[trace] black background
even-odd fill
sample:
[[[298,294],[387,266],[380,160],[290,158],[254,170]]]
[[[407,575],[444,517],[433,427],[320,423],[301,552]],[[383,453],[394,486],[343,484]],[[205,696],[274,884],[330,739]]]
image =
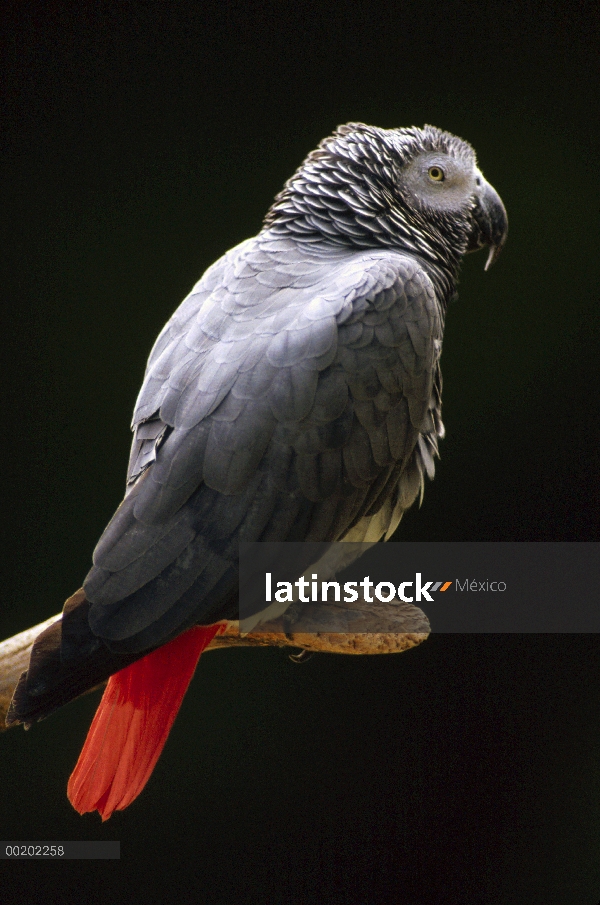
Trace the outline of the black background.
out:
[[[129,441],[128,423],[151,345],[160,328],[207,265],[234,244],[257,232],[271,199],[306,154],[339,123],[356,119],[382,126],[434,124],[467,138],[508,209],[511,235],[499,262],[485,275],[483,254],[465,260],[458,301],[449,311],[443,356],[445,440],[435,482],[398,531],[397,540],[597,540],[598,450],[597,196],[598,192],[597,3],[335,3],[131,3],[4,3],[2,60],[4,313],[2,367],[2,604],[0,637],[11,635],[57,612],[87,573],[94,544],[122,496]],[[316,657],[300,668],[276,650],[206,655],[149,786],[131,808],[102,825],[97,816],[77,817],[64,792],[96,703],[90,696],[73,704],[27,734],[15,729],[0,739],[3,786],[0,808],[0,837],[10,840],[120,839],[121,862],[4,865],[2,897],[6,902],[84,900],[204,903],[363,902],[595,905],[600,895],[600,664],[595,636],[436,636],[403,656],[378,659]]]

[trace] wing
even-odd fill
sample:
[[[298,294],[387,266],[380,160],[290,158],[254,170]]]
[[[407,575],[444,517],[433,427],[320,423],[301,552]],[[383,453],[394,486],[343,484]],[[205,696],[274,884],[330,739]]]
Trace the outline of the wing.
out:
[[[117,652],[142,651],[166,640],[194,623],[234,617],[237,604],[237,548],[240,541],[376,539],[391,532],[422,486],[424,471],[432,474],[436,437],[440,434],[438,361],[442,335],[442,315],[431,281],[417,259],[391,251],[357,252],[299,245],[266,232],[233,250],[207,272],[162,332],[152,352],[136,408],[128,493],[95,549],[94,564],[84,586],[90,604],[89,623],[95,634]]]

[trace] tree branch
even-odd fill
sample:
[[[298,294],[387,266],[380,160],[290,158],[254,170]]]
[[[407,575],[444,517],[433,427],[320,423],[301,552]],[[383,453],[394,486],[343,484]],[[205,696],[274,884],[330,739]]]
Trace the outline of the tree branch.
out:
[[[314,624],[315,611],[309,603],[291,632],[284,616],[272,622],[261,624],[261,631],[240,635],[238,622],[228,622],[224,633],[215,637],[206,650],[236,647],[285,647],[330,653],[355,654],[380,654],[399,653],[419,644],[427,638],[430,628],[427,618],[421,610],[409,604],[375,604],[360,600],[349,605],[340,602],[319,605],[319,619],[325,618],[328,628],[340,628],[337,632],[330,631],[319,633],[302,631],[302,623]],[[0,643],[0,730],[6,729],[5,718],[14,690],[22,672],[27,669],[31,648],[37,636],[46,628],[62,618],[59,614]]]

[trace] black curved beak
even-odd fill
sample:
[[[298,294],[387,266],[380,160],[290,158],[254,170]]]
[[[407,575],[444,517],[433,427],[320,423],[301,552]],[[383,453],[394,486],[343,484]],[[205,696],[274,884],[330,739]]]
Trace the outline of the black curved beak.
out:
[[[481,183],[476,194],[476,204],[473,214],[473,229],[470,236],[467,251],[475,251],[487,245],[490,249],[485,268],[486,272],[496,260],[505,243],[508,232],[508,220],[505,208],[499,195],[487,181],[481,177]]]

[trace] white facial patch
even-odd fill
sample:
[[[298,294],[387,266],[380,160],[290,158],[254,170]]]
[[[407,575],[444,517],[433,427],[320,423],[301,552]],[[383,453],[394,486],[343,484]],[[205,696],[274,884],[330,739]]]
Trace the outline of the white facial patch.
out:
[[[476,168],[472,162],[452,157],[442,152],[424,152],[403,168],[399,177],[401,183],[416,200],[434,209],[449,210],[460,209],[466,205],[475,190]]]

